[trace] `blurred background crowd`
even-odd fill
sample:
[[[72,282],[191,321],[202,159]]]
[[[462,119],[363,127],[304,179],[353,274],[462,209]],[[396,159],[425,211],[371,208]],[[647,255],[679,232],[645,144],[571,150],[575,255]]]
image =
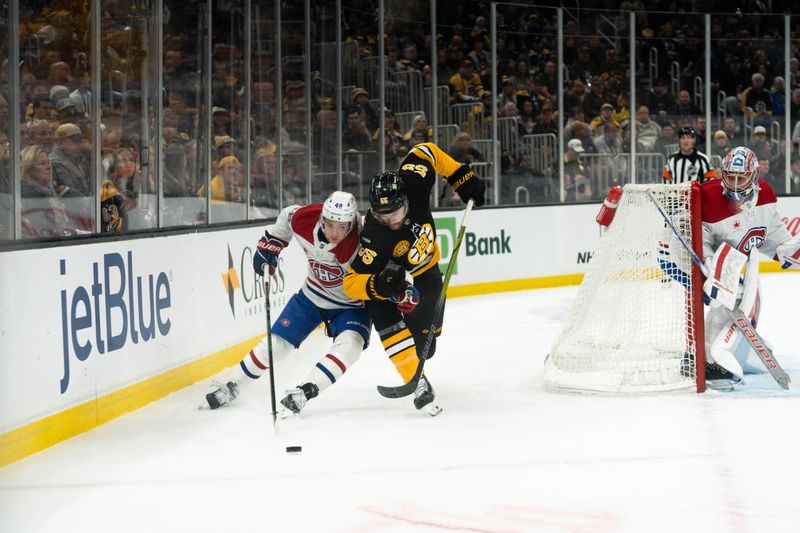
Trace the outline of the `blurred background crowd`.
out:
[[[272,217],[282,206],[319,201],[339,187],[365,198],[371,176],[382,168],[394,169],[414,144],[433,141],[489,181],[491,204],[597,201],[616,183],[660,181],[666,157],[678,150],[677,130],[688,125],[697,132],[697,147],[716,166],[731,147],[745,144],[757,152],[762,175],[781,194],[800,194],[800,15],[788,15],[791,2],[743,2],[737,7],[717,2],[624,1],[612,6],[602,2],[509,2],[491,3],[376,0],[245,1],[109,0],[0,1],[5,21],[0,34],[0,239],[58,237],[85,233],[130,231]],[[436,206],[458,205],[443,186],[431,200]],[[19,70],[10,69],[17,56]]]

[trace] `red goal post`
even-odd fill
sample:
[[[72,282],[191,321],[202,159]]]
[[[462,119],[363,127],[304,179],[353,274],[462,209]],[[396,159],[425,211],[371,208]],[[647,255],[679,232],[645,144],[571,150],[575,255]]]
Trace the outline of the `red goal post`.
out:
[[[588,392],[633,393],[685,390],[705,391],[705,366],[702,273],[646,194],[650,190],[698,256],[702,256],[701,196],[699,183],[691,182],[682,184],[626,185],[613,222],[603,234],[598,249],[593,255],[564,327],[555,339],[545,363],[544,382],[550,388]]]

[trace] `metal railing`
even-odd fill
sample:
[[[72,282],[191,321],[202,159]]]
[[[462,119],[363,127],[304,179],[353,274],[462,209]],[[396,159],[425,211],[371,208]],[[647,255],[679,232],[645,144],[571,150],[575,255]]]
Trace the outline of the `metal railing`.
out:
[[[553,134],[535,134],[533,135],[523,135],[520,141],[520,153],[527,153],[531,155],[532,163],[534,169],[539,172],[552,174],[557,160],[557,137]]]
[[[447,85],[438,85],[435,91],[430,86],[423,89],[424,96],[423,100],[425,113],[431,123],[433,120],[433,114],[432,95],[436,94],[437,102],[438,124],[452,124],[449,106],[449,89]]]

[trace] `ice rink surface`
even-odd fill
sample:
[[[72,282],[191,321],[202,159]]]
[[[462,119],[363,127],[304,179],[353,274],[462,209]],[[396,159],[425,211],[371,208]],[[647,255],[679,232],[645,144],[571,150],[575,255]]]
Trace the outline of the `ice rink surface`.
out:
[[[378,396],[374,385],[399,382],[376,337],[360,361],[335,385],[307,405],[300,418],[283,422],[277,435],[272,427],[267,378],[251,386],[233,405],[213,412],[196,409],[210,388],[208,381],[193,385],[144,408],[0,470],[0,531],[5,532],[321,532],[739,532],[800,532],[800,393],[780,390],[767,374],[748,376],[746,385],[731,393],[607,396],[555,393],[542,388],[542,367],[552,339],[567,315],[576,287],[567,287],[450,300],[437,353],[426,368],[445,412],[434,418],[414,409],[410,399],[390,400]],[[764,294],[760,331],[772,344],[785,369],[800,372],[800,338],[797,314],[800,274],[762,275]],[[279,392],[298,383],[327,346],[319,335],[276,369]],[[301,454],[286,454],[287,445],[302,445]]]

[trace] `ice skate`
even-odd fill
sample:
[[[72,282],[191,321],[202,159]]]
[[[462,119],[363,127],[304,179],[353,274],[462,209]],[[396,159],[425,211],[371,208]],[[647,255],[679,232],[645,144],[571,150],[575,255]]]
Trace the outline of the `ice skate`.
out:
[[[742,382],[742,379],[716,363],[706,363],[706,378],[707,386],[711,389],[721,391],[731,391],[734,389],[734,385]]]
[[[286,396],[279,402],[284,406],[285,410],[282,416],[285,417],[294,414],[299,414],[309,400],[317,396],[319,392],[318,387],[312,383],[306,383],[296,388],[286,391]]]
[[[414,405],[416,409],[420,410],[424,408],[429,415],[434,416],[438,415],[443,409],[435,402],[435,394],[432,386],[425,376],[421,376],[419,380],[414,396]]]
[[[222,384],[218,389],[213,392],[206,395],[206,399],[210,408],[211,409],[215,409],[228,404],[239,396],[239,391],[238,385],[235,382],[231,381],[226,384]]]

